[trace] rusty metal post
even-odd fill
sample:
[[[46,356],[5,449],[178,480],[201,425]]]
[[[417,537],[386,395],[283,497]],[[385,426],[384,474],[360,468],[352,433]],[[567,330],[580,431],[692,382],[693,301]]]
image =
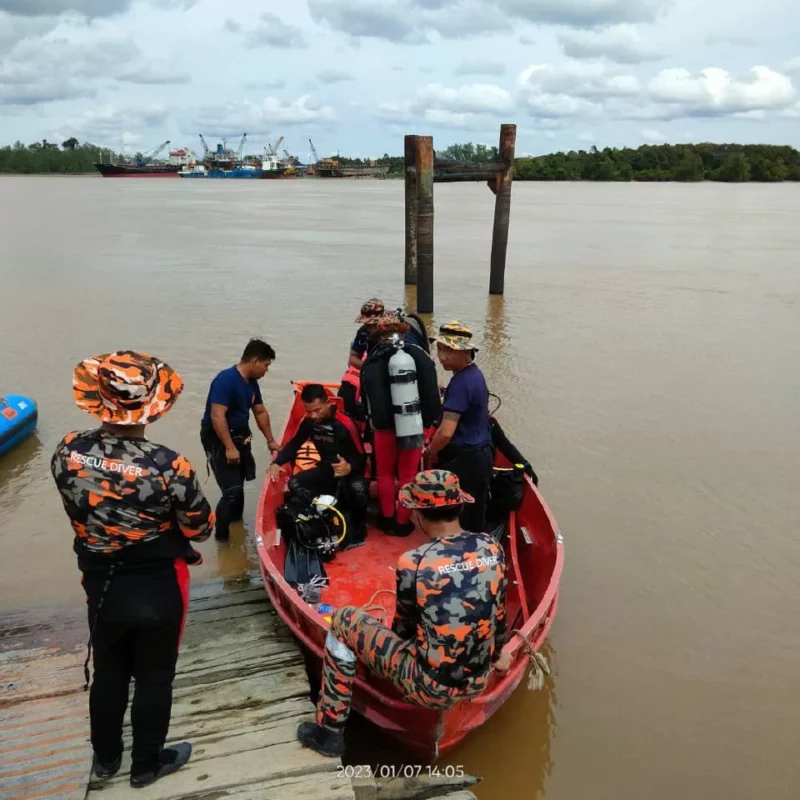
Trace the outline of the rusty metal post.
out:
[[[407,135],[405,139],[405,147],[404,151],[405,159],[405,285],[417,285],[417,238],[418,234],[417,223],[418,207],[417,184],[417,136]]]
[[[497,173],[495,181],[496,185],[492,187],[496,194],[496,199],[491,258],[491,267],[489,293],[501,295],[504,293],[504,283],[511,204],[511,192],[515,151],[516,125],[505,124],[501,126],[499,152],[499,158],[505,167],[503,171]]]
[[[417,190],[417,258],[418,278],[417,313],[432,313],[434,309],[434,159],[433,137],[419,136],[416,140]]]

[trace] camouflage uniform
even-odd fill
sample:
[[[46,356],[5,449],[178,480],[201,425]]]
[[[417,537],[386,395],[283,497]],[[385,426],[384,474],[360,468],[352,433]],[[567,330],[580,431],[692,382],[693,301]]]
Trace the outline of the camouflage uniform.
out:
[[[57,447],[51,462],[52,473],[74,532],[74,544],[86,597],[95,671],[90,696],[91,739],[96,758],[106,777],[118,769],[122,746],[122,729],[132,677],[136,682],[131,712],[133,731],[131,780],[159,770],[171,714],[172,686],[188,601],[189,577],[187,565],[200,559],[190,544],[209,538],[215,517],[203,495],[191,463],[174,451],[141,438],[128,437],[104,428],[66,435]],[[77,366],[72,384],[77,405],[104,423],[125,427],[146,425],[166,414],[184,387],[181,378],[167,365],[143,353],[124,351],[88,359]]]
[[[340,729],[348,719],[357,660],[361,660],[374,673],[391,681],[409,703],[429,708],[446,708],[458,701],[479,695],[486,686],[492,661],[499,656],[505,637],[506,620],[505,597],[505,558],[501,546],[486,533],[464,533],[437,539],[403,555],[398,562],[396,613],[391,630],[359,608],[347,607],[336,610],[326,644],[322,689],[317,708],[317,725]],[[454,475],[436,470],[419,474],[414,483],[401,492],[401,502],[412,507],[439,507],[472,500],[460,490]]]
[[[194,469],[188,460],[174,451],[143,439],[119,438],[100,429],[67,435],[58,446],[52,458],[51,469],[76,537],[75,548],[82,569],[107,568],[111,558],[129,563],[190,556],[190,541],[203,541],[209,536],[213,523],[213,512],[202,494]]]

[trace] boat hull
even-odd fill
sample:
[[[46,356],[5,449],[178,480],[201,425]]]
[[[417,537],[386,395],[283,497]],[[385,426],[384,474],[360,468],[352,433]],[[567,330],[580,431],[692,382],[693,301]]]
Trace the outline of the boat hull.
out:
[[[0,398],[0,455],[9,452],[35,432],[38,421],[38,409],[35,402],[29,398],[18,395],[8,395]]]
[[[102,176],[108,178],[159,178],[176,177],[182,166],[174,164],[138,167],[134,165],[116,164],[94,164],[95,168],[99,171]]]
[[[563,541],[553,517],[535,486],[528,480],[521,510],[512,516],[504,542],[508,565],[508,595],[509,629],[520,631],[505,643],[513,665],[504,677],[493,671],[484,694],[442,712],[419,708],[404,701],[391,684],[371,674],[359,663],[353,698],[354,710],[424,758],[435,759],[488,720],[509,698],[524,677],[529,662],[522,639],[538,650],[544,643],[557,612],[559,579],[563,568]],[[275,522],[275,512],[284,499],[281,485],[265,481],[259,505],[257,521],[257,541],[260,568],[267,594],[277,611],[301,644],[315,670],[320,671],[329,623],[302,600],[283,578],[285,546]],[[366,546],[339,555],[327,567],[332,586],[322,595],[322,601],[334,606],[371,604],[379,591],[394,591],[394,567],[400,554],[426,541],[418,531],[408,539],[392,539],[371,528]],[[295,402],[284,429],[282,442],[292,436],[303,413],[296,394],[304,384],[295,384]],[[384,599],[376,601],[385,608],[384,621],[389,625],[394,612],[394,599]],[[326,385],[333,399],[338,386]]]

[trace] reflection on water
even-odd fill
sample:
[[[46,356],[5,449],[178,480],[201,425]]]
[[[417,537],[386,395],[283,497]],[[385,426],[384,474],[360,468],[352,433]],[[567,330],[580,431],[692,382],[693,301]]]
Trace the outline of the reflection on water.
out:
[[[39,462],[42,449],[42,442],[36,432],[0,458],[0,526],[5,517],[10,516],[20,496],[26,493],[33,477],[34,472],[30,465]]]
[[[479,797],[615,800],[739,800],[792,798],[800,781],[796,672],[800,662],[798,496],[796,480],[800,470],[800,273],[798,269],[800,196],[796,186],[518,185],[514,194],[505,298],[487,297],[493,199],[483,186],[453,185],[436,188],[436,312],[429,325],[458,317],[477,332],[480,367],[503,404],[497,418],[534,467],[566,538],[566,566],[551,644],[558,656],[554,677],[541,694],[521,688],[499,713],[451,756],[484,778]],[[72,366],[89,355],[132,346],[153,352],[179,370],[187,386],[175,409],[148,434],[191,458],[212,503],[219,497],[213,480],[207,482],[198,426],[209,382],[219,370],[236,362],[248,337],[261,334],[279,353],[261,388],[278,430],[289,407],[291,379],[338,380],[344,371],[360,304],[374,294],[394,308],[413,298],[414,288],[403,286],[403,191],[400,183],[168,181],[154,182],[6,178],[0,181],[0,341],[2,345],[0,391],[29,395],[39,404],[39,434],[0,462],[0,609],[81,600],[70,531],[49,472],[50,454],[65,432],[92,424],[72,403]],[[203,542],[204,563],[192,576],[243,575],[256,564],[252,540],[259,483],[246,486],[245,523],[227,543]],[[257,434],[254,453],[262,475],[270,457]]]
[[[477,790],[481,798],[529,798],[533,800],[545,796],[546,781],[553,770],[552,743],[556,728],[556,710],[558,706],[556,653],[552,644],[546,644],[541,650],[551,665],[552,676],[546,679],[543,689],[536,691],[528,690],[526,676],[510,700],[475,735],[471,736],[443,759],[443,763],[470,767],[482,780]],[[510,748],[519,748],[519,760],[514,768],[509,768],[507,754]]]

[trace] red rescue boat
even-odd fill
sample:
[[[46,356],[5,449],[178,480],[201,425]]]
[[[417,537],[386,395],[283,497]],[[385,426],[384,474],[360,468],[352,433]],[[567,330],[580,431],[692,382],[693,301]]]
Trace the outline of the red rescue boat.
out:
[[[564,556],[563,540],[554,518],[538,490],[526,477],[525,495],[520,511],[512,513],[504,540],[508,566],[508,589],[507,594],[509,631],[518,630],[520,635],[510,633],[504,647],[512,656],[512,667],[504,677],[494,671],[484,694],[441,713],[407,704],[393,687],[359,665],[353,704],[354,710],[420,755],[435,759],[489,719],[513,693],[525,675],[530,662],[529,651],[542,648],[555,617]],[[401,554],[428,541],[419,531],[404,539],[391,538],[370,526],[366,546],[337,554],[333,561],[325,565],[330,584],[321,597],[323,603],[339,608],[347,605],[383,607],[387,625],[394,615],[395,566]],[[273,605],[320,670],[329,622],[301,599],[283,577],[286,547],[276,523],[276,511],[283,502],[284,485],[266,481],[260,499],[257,518],[257,541],[260,567],[265,586]],[[294,401],[280,438],[283,444],[292,437],[304,414],[299,395],[305,383],[294,383]],[[333,402],[339,386],[326,384]],[[498,457],[498,466],[509,466]]]

